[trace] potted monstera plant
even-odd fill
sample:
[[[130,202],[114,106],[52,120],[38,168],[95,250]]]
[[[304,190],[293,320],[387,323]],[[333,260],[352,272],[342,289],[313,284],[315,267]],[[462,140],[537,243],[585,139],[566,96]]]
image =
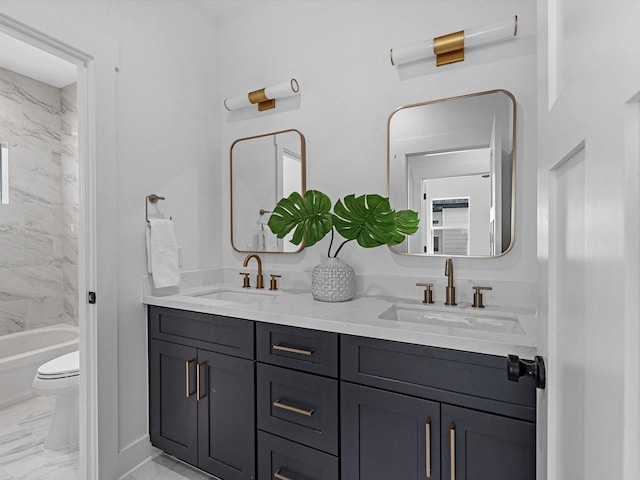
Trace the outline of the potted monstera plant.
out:
[[[396,245],[403,242],[406,236],[415,233],[418,228],[419,221],[417,212],[410,210],[395,211],[391,207],[388,198],[375,194],[356,196],[352,194],[338,200],[332,208],[332,202],[327,195],[317,190],[308,190],[304,195],[294,192],[279,201],[271,214],[268,225],[272,232],[281,239],[293,231],[291,242],[297,246],[304,240],[306,247],[311,247],[331,232],[331,239],[328,250],[326,262],[313,268],[312,273],[312,293],[315,300],[328,301],[345,301],[353,298],[355,291],[355,275],[353,269],[339,260],[338,255],[346,244],[354,241],[364,248],[371,248],[383,245]],[[336,231],[344,240],[333,251]]]

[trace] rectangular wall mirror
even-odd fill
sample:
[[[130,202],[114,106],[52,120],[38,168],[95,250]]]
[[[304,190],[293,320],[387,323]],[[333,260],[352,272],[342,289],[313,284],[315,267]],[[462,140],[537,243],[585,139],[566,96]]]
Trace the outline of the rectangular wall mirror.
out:
[[[231,235],[232,246],[236,251],[245,252],[296,253],[305,247],[290,243],[289,238],[279,239],[272,234],[267,224],[271,211],[280,199],[296,191],[302,194],[306,191],[306,163],[305,138],[299,131],[292,129],[235,140],[230,149]]]
[[[393,208],[418,210],[421,219],[419,231],[399,245],[391,247],[392,252],[400,254],[482,257],[504,256],[514,244],[515,181],[516,105],[514,96],[506,90],[494,90],[405,106],[393,111],[388,120],[388,194]]]

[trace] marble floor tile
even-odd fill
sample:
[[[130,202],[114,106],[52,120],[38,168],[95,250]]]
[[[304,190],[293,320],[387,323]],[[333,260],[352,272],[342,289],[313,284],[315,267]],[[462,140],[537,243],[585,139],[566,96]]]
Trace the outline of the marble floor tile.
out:
[[[122,479],[123,480],[216,480],[217,477],[212,476],[191,467],[167,455],[162,454],[143,465]]]
[[[0,411],[0,480],[79,480],[78,469],[78,447],[54,451],[43,450],[43,444],[55,404],[54,398],[35,397]]]
[[[35,397],[0,411],[0,480],[80,480],[78,451],[77,447],[55,451],[44,450],[42,446],[55,404],[53,398]],[[128,475],[122,480],[216,480],[216,477],[207,474],[162,453]]]

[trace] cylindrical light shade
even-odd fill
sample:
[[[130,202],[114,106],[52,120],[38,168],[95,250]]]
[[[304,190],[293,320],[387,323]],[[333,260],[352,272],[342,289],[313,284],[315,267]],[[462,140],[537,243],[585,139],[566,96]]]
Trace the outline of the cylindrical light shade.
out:
[[[433,40],[428,40],[397,48],[391,49],[390,53],[390,57],[392,65],[398,65],[434,56],[433,49]]]
[[[299,85],[296,79],[292,79],[289,81],[285,82],[258,90],[248,93],[250,94],[224,99],[224,105],[227,110],[231,111],[247,107],[260,102],[291,96],[299,93]]]
[[[231,111],[247,107],[252,105],[249,99],[248,95],[239,96],[225,99],[224,102],[225,108],[230,111]]]
[[[516,36],[517,32],[517,16],[514,16],[507,19],[489,24],[484,26],[471,28],[464,31],[465,38],[464,40],[466,48],[472,48],[481,45],[495,42]]]
[[[265,88],[265,95],[268,99],[272,99],[281,98],[294,95],[299,92],[299,87],[298,82],[294,79],[292,79],[288,82],[284,82],[280,84]]]
[[[517,35],[517,15],[503,20],[479,27],[476,27],[464,30],[464,48],[470,48],[507,39]],[[435,45],[435,39],[419,42],[414,44],[392,49],[390,52],[390,58],[392,65],[399,65],[436,56],[434,51]],[[437,38],[441,40],[449,36],[447,34]]]

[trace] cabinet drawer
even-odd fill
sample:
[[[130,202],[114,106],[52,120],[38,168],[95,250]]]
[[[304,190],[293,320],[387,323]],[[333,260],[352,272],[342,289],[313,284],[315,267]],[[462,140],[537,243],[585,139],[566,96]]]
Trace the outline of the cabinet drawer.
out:
[[[338,369],[338,335],[333,333],[272,324],[258,323],[256,337],[257,359],[262,362],[333,377],[337,377]]]
[[[266,431],[335,455],[338,453],[338,384],[337,380],[257,363],[257,423],[259,429]]]
[[[517,383],[507,380],[507,360],[503,357],[374,339],[348,336],[344,335],[341,339],[341,379],[407,394],[531,421],[535,421],[536,391],[534,381],[526,378]]]
[[[252,321],[210,314],[206,314],[159,307],[149,306],[149,337],[153,338],[191,346],[211,351],[249,359],[254,359],[254,346],[253,342],[254,330],[254,325]]]
[[[258,478],[266,480],[295,480],[299,479],[312,480],[339,480],[339,467],[337,458],[328,454],[319,451],[264,432],[258,432]]]

